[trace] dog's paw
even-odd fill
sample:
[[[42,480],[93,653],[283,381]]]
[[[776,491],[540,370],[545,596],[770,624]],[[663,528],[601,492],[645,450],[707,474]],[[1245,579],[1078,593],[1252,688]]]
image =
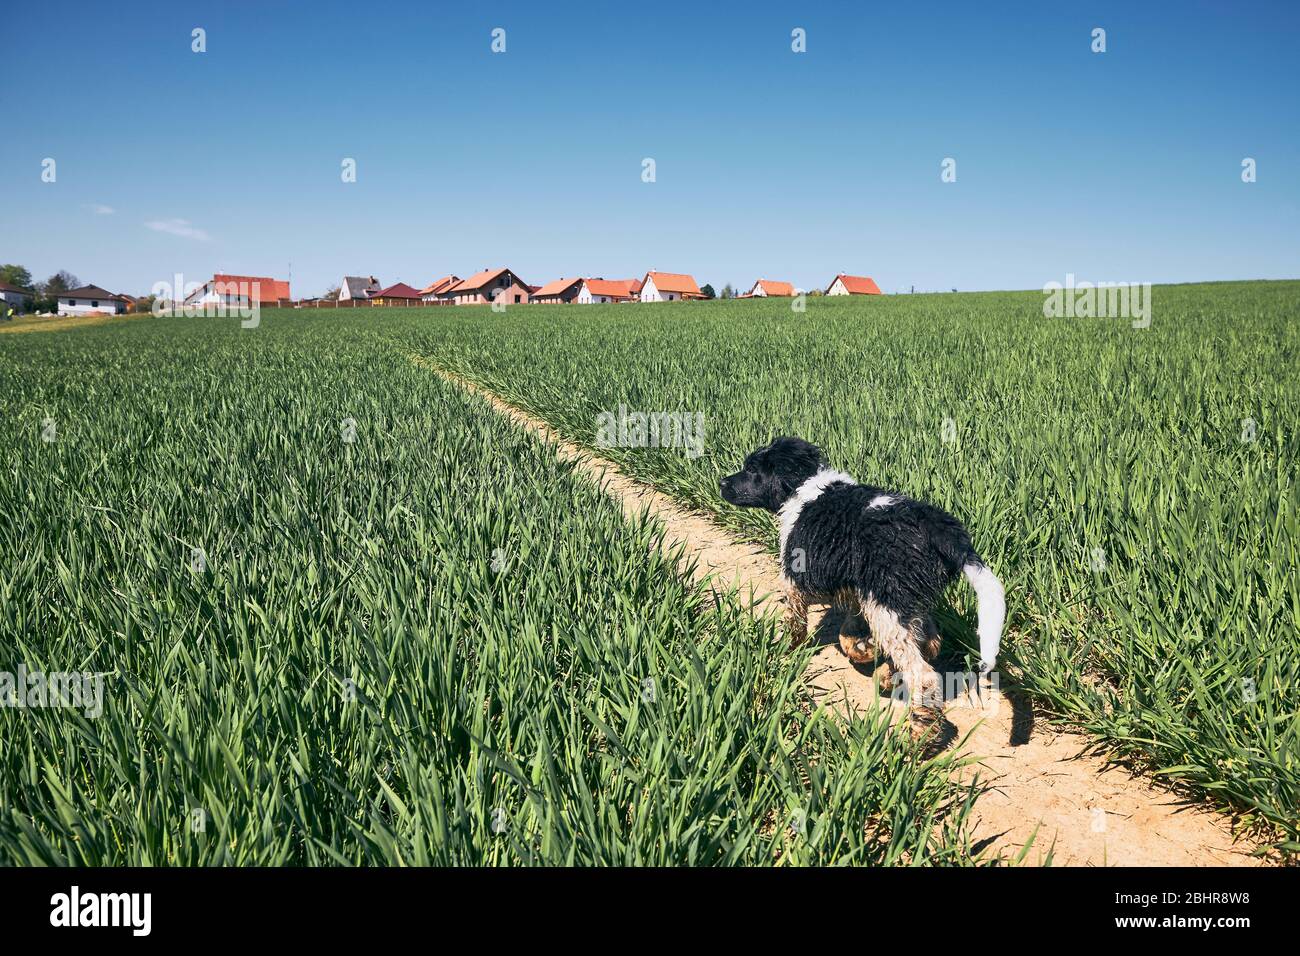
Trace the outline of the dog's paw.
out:
[[[950,735],[947,728],[947,723],[941,707],[913,707],[909,715],[910,730],[913,740],[922,745],[923,753],[928,756],[933,756],[945,746]]]
[[[887,695],[893,692],[895,684],[895,672],[891,665],[888,661],[880,661],[874,670],[873,674],[880,694]]]
[[[875,659],[875,650],[870,640],[865,638],[841,633],[839,640],[841,650],[854,664],[864,664],[869,663]]]
[[[802,645],[807,640],[808,634],[808,630],[806,620],[792,618],[787,620],[785,624],[785,629],[790,648],[794,649]]]

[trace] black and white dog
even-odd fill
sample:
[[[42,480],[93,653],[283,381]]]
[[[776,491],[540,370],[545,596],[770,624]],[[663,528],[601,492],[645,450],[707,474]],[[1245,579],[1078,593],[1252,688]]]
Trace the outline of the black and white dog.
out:
[[[996,662],[1005,615],[1004,586],[974,550],[968,533],[954,517],[934,506],[879,487],[858,484],[846,474],[826,468],[820,449],[798,437],[781,437],[747,456],[741,471],[721,479],[721,495],[736,506],[765,508],[780,519],[780,564],[788,602],[787,625],[793,644],[806,639],[808,603],[830,603],[849,613],[840,635],[841,649],[858,664],[872,660],[877,649],[888,657],[915,705],[933,710],[942,708],[943,693],[938,674],[930,663],[940,650],[932,612],[944,588],[963,574],[976,592],[981,672],[990,672]],[[864,621],[869,629],[873,648],[854,625]]]

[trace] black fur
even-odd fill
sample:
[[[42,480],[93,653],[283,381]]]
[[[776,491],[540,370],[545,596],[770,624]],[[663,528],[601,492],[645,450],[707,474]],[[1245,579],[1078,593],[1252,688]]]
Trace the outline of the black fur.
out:
[[[942,509],[877,486],[838,482],[829,484],[817,498],[804,505],[786,541],[781,558],[784,575],[812,601],[833,603],[838,595],[849,592],[870,596],[908,623],[929,616],[944,589],[960,576],[965,563],[981,562],[962,523]],[[825,466],[819,448],[799,438],[782,437],[747,456],[742,470],[721,480],[721,495],[728,503],[778,512],[802,484]],[[895,500],[886,507],[870,507],[871,502],[884,494]]]

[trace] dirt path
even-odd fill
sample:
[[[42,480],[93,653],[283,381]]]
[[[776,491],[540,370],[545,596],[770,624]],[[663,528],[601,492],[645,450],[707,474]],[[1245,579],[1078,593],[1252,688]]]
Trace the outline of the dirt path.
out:
[[[1089,738],[1045,726],[1025,702],[984,689],[977,700],[971,693],[951,700],[945,710],[964,752],[980,759],[961,773],[976,774],[993,786],[975,804],[973,838],[1007,857],[1014,857],[1038,828],[1026,862],[1038,863],[1052,847],[1054,865],[1259,866],[1261,859],[1248,856],[1256,844],[1233,837],[1226,817],[1088,753]],[[739,543],[710,520],[686,510],[670,497],[622,474],[617,466],[563,439],[555,429],[484,388],[415,357],[413,361],[487,401],[495,410],[547,443],[618,502],[630,518],[647,509],[666,530],[665,544],[684,547],[685,555],[696,560],[695,577],[706,586],[722,589],[736,584],[741,595],[752,598],[757,613],[778,613],[782,607],[776,558],[756,545]],[[818,700],[846,708],[893,707],[900,717],[904,708],[878,696],[871,675],[848,661],[834,643],[839,624],[834,612],[816,611],[809,627],[821,644],[806,674]]]
[[[41,316],[23,315],[8,321],[0,321],[0,334],[14,334],[65,331],[75,329],[136,320],[147,317],[150,313],[134,314],[115,315],[103,314],[65,316]]]

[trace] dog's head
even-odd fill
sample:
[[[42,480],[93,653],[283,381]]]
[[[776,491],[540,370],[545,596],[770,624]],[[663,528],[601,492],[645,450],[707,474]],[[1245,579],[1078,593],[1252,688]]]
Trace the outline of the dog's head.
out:
[[[804,481],[816,474],[822,465],[821,449],[798,437],[779,437],[767,446],[754,451],[747,456],[741,470],[722,479],[720,488],[723,499],[732,504],[743,507],[759,507],[774,512],[778,511]]]

